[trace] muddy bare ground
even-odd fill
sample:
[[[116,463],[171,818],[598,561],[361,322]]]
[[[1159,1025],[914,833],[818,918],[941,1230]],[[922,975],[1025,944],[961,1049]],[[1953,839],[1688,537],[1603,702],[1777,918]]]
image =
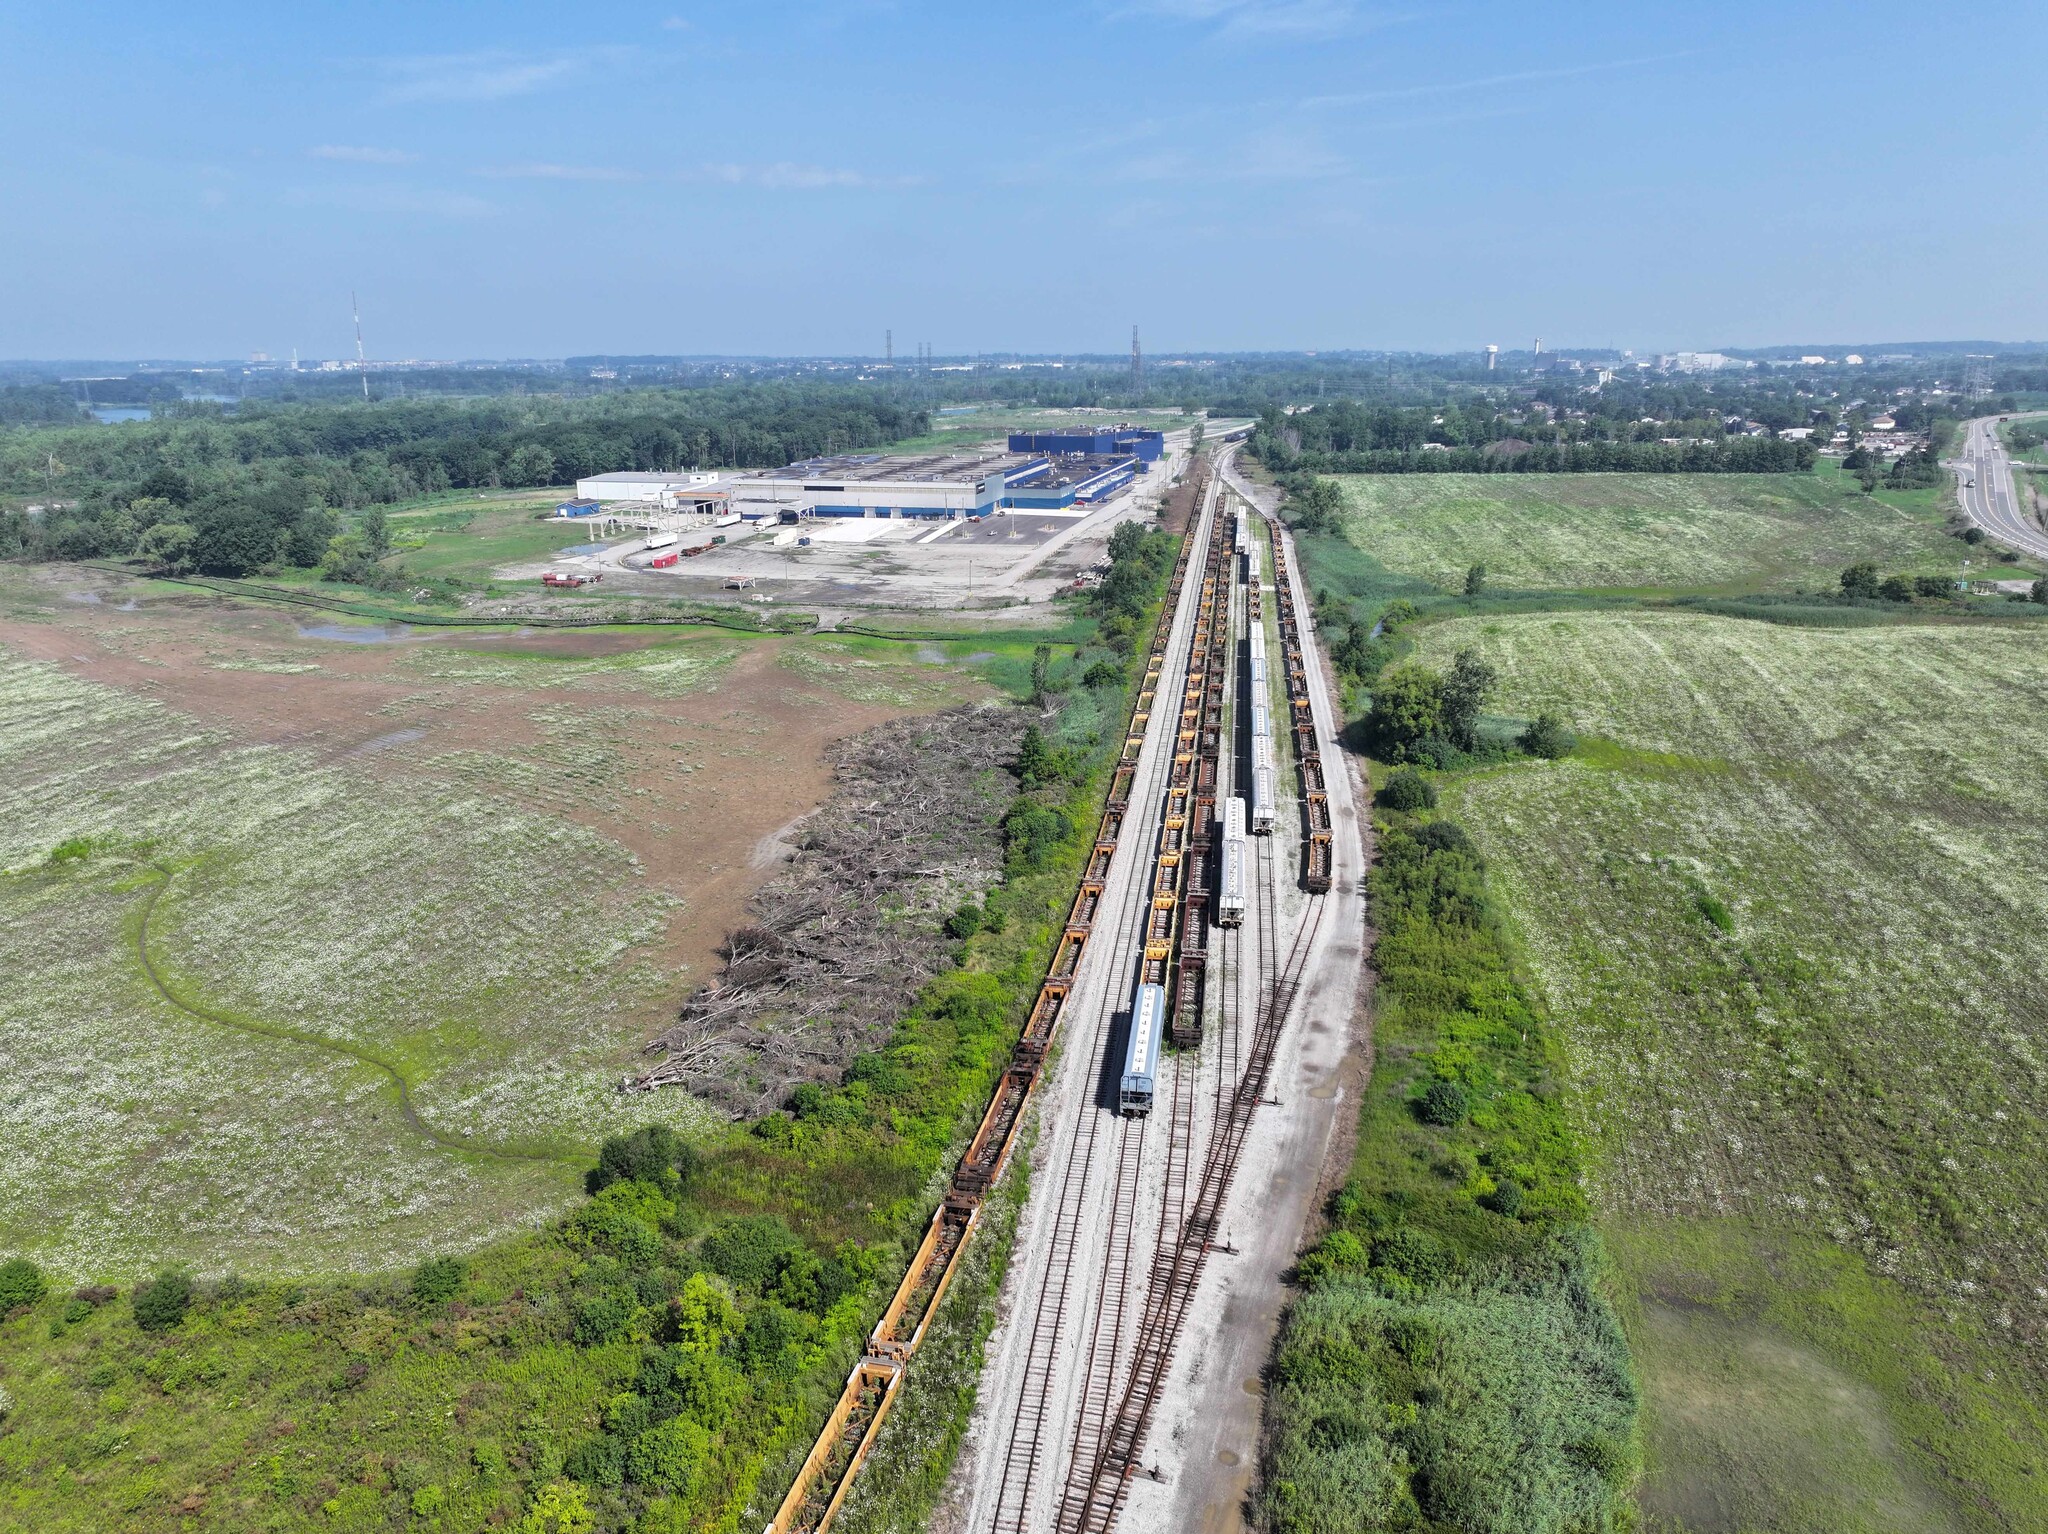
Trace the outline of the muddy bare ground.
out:
[[[97,683],[160,701],[238,739],[314,750],[332,763],[373,775],[455,780],[577,822],[615,840],[640,858],[650,885],[681,900],[655,955],[680,981],[643,1019],[650,1032],[670,1022],[683,995],[717,968],[715,952],[729,931],[746,923],[748,901],[781,866],[774,844],[831,794],[833,744],[912,710],[843,698],[815,674],[779,664],[790,639],[660,630],[538,634],[412,631],[382,643],[312,636],[289,614],[217,598],[177,595],[66,567],[46,567],[11,585],[0,607],[0,646]],[[518,664],[613,658],[680,646],[714,659],[687,688],[648,686],[632,668],[559,676],[559,666]],[[960,677],[953,698],[977,697],[979,685]]]

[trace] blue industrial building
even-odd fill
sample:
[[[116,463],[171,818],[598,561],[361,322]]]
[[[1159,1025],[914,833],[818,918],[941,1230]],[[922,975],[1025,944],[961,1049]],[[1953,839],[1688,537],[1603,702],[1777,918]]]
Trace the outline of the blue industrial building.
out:
[[[1135,457],[1145,466],[1159,460],[1164,453],[1164,432],[1119,426],[1102,428],[1080,427],[1040,432],[1013,432],[1008,437],[1008,450],[1013,453],[1047,453],[1065,456],[1081,455]]]
[[[1003,505],[1017,509],[1062,510],[1103,499],[1124,487],[1144,471],[1144,465],[1135,455],[1123,454],[1038,457],[1007,475]]]

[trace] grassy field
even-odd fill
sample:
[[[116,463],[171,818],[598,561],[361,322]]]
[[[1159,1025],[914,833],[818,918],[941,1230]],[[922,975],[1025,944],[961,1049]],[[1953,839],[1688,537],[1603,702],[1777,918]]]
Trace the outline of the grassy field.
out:
[[[961,666],[908,645],[851,639],[751,639],[718,631],[602,631],[525,639],[484,631],[382,646],[307,639],[287,617],[133,585],[85,606],[14,576],[0,599],[0,1050],[12,1067],[0,1114],[13,1153],[0,1168],[0,1252],[23,1251],[72,1280],[132,1274],[166,1259],[247,1273],[380,1269],[530,1225],[569,1198],[598,1138],[653,1115],[688,1125],[705,1113],[681,1093],[624,1098],[614,1088],[641,1043],[715,958],[711,951],[765,870],[751,867],[756,843],[825,792],[824,740],[901,712],[942,706],[977,688]]]
[[[1583,736],[1577,756],[1559,764],[1523,763],[1446,781],[1446,803],[1485,848],[1563,1040],[1568,1089],[1591,1154],[1590,1190],[1629,1290],[1631,1338],[1645,1382],[1650,1477],[1643,1502],[1654,1526],[1695,1529],[2007,1529],[2048,1527],[2048,1433],[2039,1345],[2048,1332],[2048,1052],[2041,998],[2048,990],[2040,867],[2048,858],[2048,638],[2010,629],[1913,627],[1823,631],[1680,614],[1578,613],[1445,622],[1419,632],[1421,658],[1438,663],[1475,644],[1502,670],[1504,712],[1559,711]]]
[[[1967,557],[1980,569],[1990,561],[1942,532],[1946,511],[1939,490],[1865,496],[1830,467],[1811,475],[1406,475],[1338,477],[1347,499],[1345,538],[1395,575],[1458,591],[1471,564],[1483,564],[1496,587],[1639,590],[1653,588],[1711,592],[1831,588],[1843,566],[1867,558],[1889,572],[1957,574]]]

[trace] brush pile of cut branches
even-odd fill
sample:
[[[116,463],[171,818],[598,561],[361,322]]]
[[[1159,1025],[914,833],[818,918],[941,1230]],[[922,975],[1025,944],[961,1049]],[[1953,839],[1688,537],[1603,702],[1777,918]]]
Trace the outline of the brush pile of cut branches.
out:
[[[804,1081],[836,1081],[855,1053],[879,1046],[923,985],[945,965],[949,946],[940,924],[959,904],[995,883],[1003,866],[1002,816],[1016,795],[1009,772],[1026,721],[1023,709],[981,703],[885,724],[834,746],[835,789],[832,799],[805,822],[788,863],[750,902],[751,922],[727,934],[720,976],[688,999],[677,1021],[646,1046],[660,1061],[622,1084],[631,1091],[678,1084],[739,1117],[778,1107]]]

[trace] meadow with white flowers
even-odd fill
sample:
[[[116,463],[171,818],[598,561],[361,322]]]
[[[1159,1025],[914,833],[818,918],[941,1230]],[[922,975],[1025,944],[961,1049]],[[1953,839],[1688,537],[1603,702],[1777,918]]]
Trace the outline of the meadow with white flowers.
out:
[[[658,1114],[686,1121],[695,1111],[684,1097],[622,1098],[613,1088],[668,977],[637,955],[662,934],[676,901],[648,888],[634,855],[599,833],[461,779],[371,775],[306,749],[243,743],[174,708],[37,663],[0,657],[0,1051],[11,1063],[0,1112],[11,1154],[0,1165],[0,1246],[79,1277],[133,1273],[169,1260],[246,1271],[387,1267],[529,1224],[572,1198],[595,1140]]]
[[[1581,736],[1578,752],[1562,762],[1519,761],[1444,779],[1444,810],[1467,826],[1487,856],[1563,1045],[1562,1069],[1586,1145],[1593,1200],[1633,1293],[1632,1339],[1650,1385],[1651,1513],[1696,1522],[1708,1514],[1685,1487],[1710,1487],[1731,1527],[1801,1527],[1802,1508],[1835,1528],[2043,1526],[2048,1324],[2048,924],[2048,639],[2020,626],[1913,626],[1820,630],[1677,613],[1607,612],[1458,619],[1419,630],[1419,659],[1441,667],[1468,645],[1500,669],[1495,710],[1523,718],[1554,710]],[[1746,1479],[1705,1470],[1746,1443],[1757,1457]],[[1840,1444],[1823,1442],[1829,1412],[1864,1413],[1877,1425],[1840,1424]],[[1754,1355],[1765,1344],[1794,1359],[1781,1370]]]

